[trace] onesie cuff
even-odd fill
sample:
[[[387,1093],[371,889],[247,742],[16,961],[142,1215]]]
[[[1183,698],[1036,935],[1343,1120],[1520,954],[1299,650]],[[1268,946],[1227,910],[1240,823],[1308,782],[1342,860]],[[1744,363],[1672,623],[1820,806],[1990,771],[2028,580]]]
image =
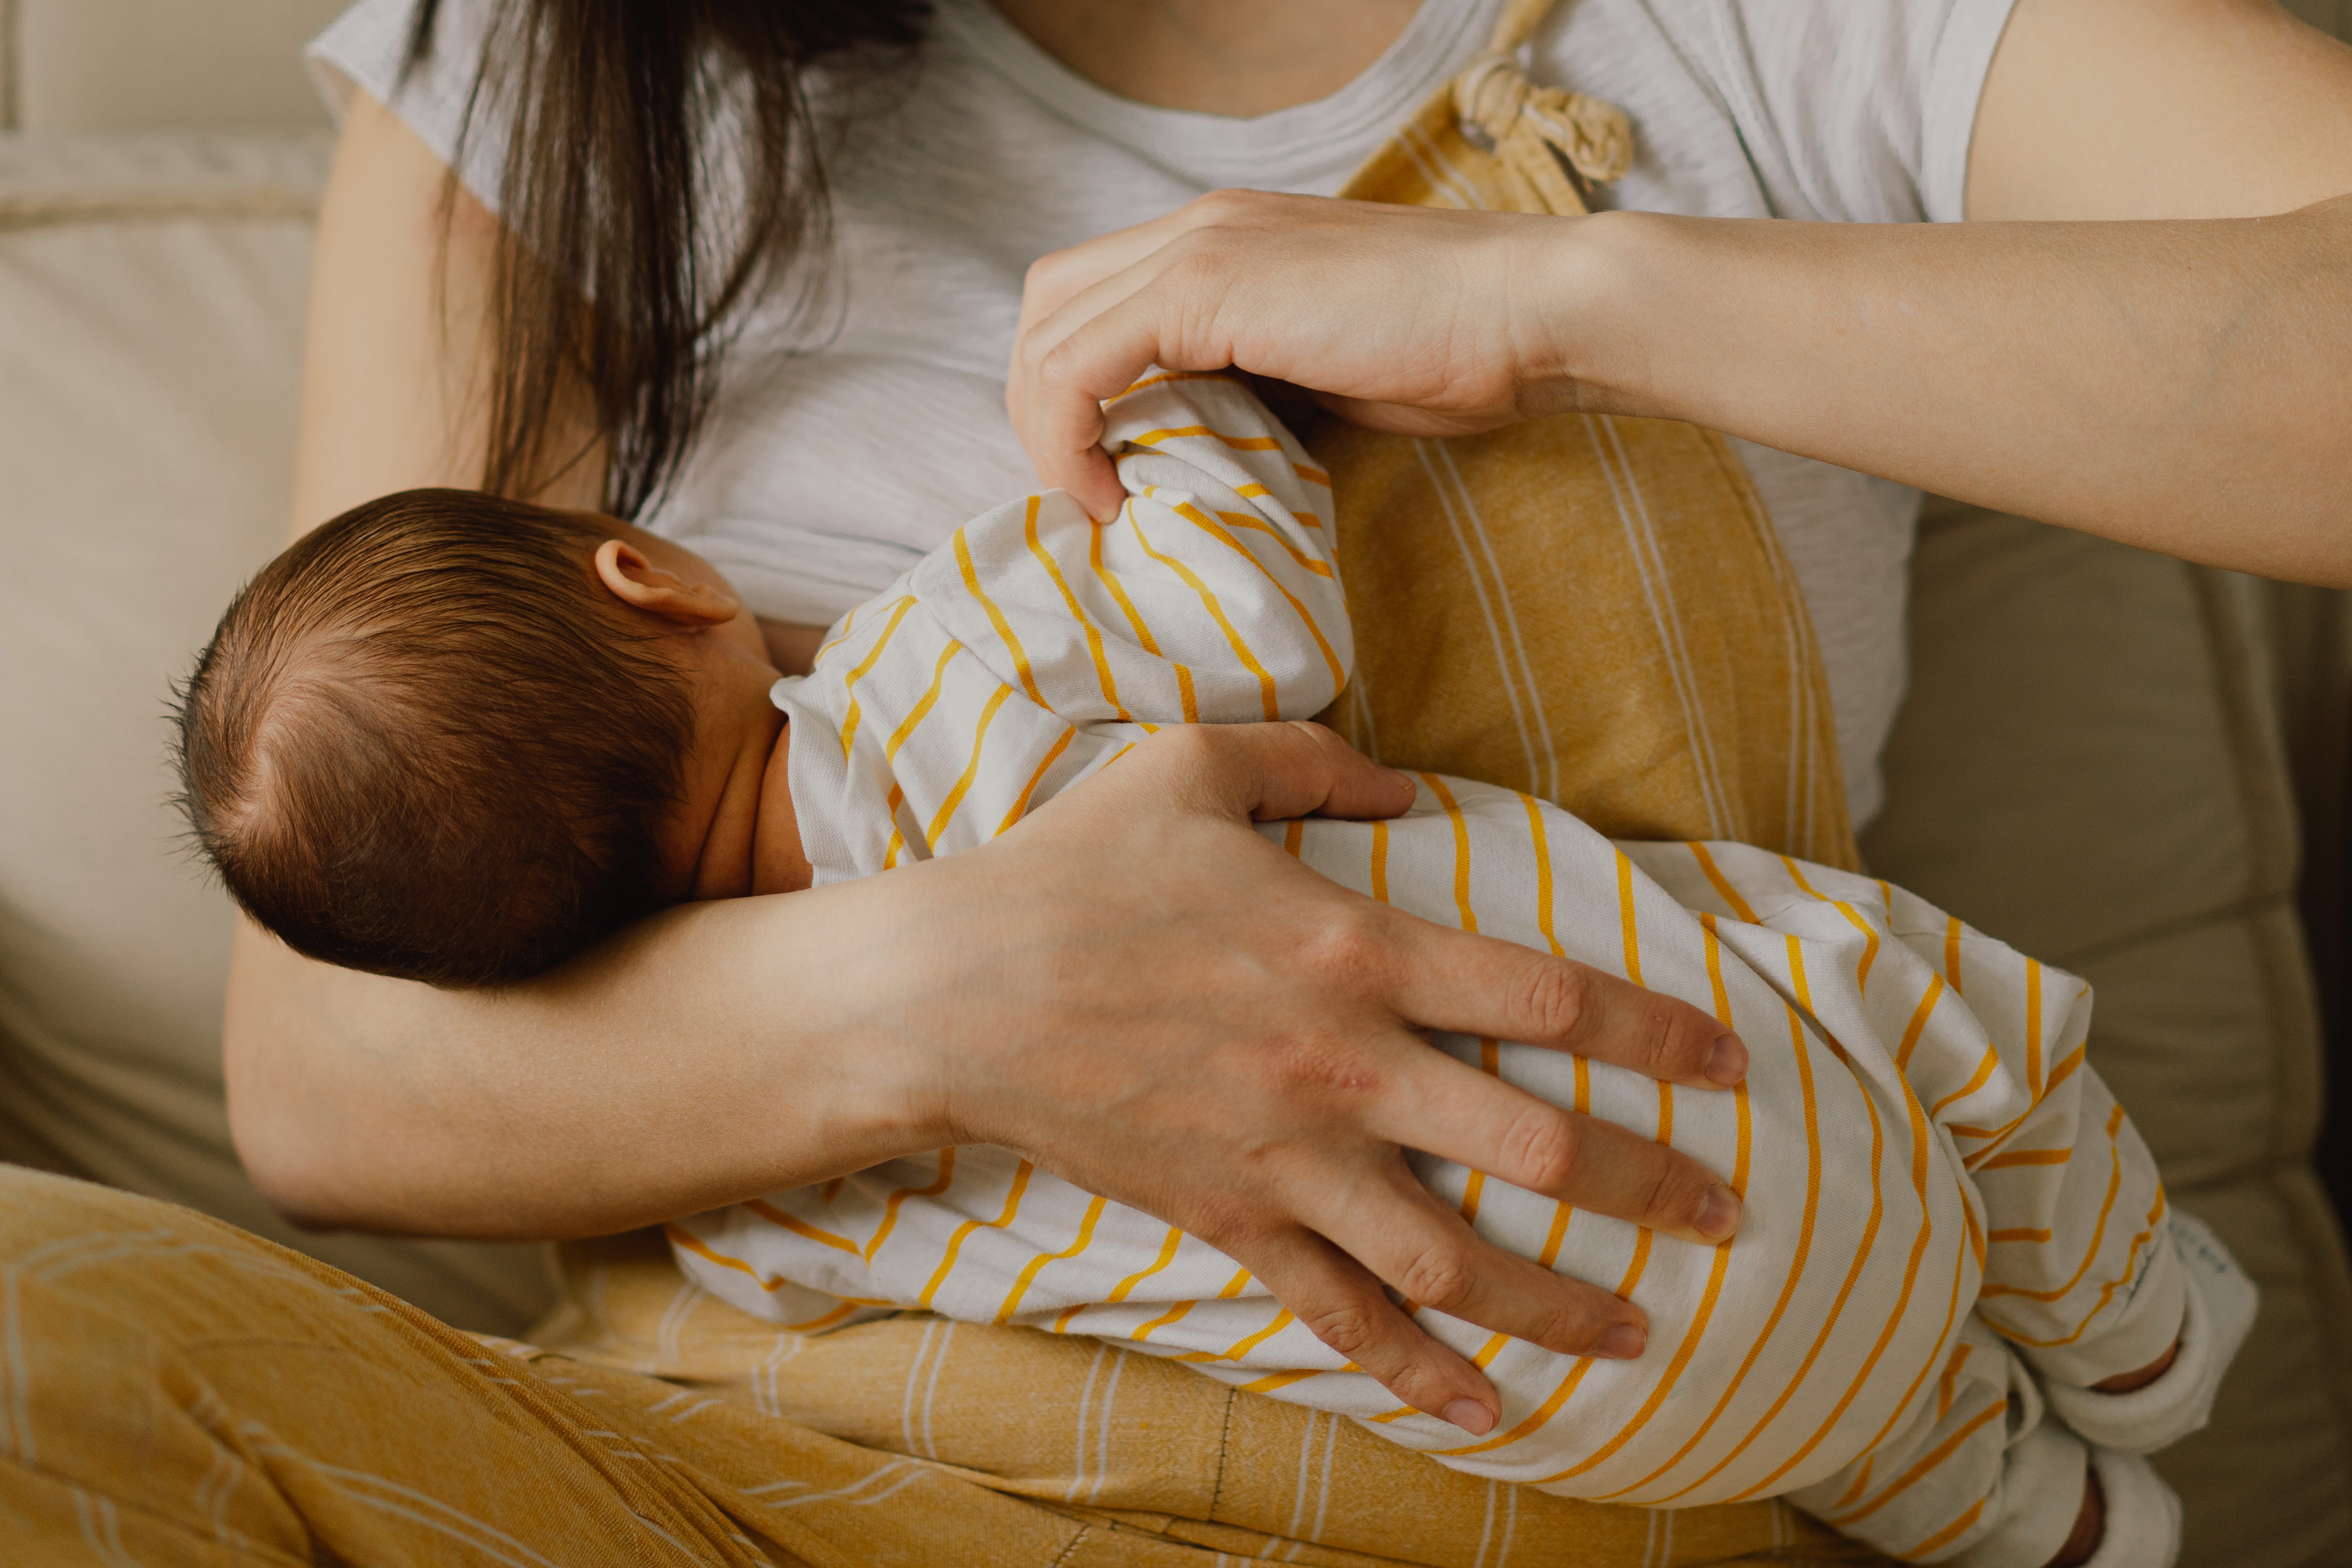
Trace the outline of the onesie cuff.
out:
[[[2102,1493],[2104,1526],[2099,1546],[2083,1568],[2174,1568],[2180,1546],[2182,1512],[2179,1498],[2143,1458],[2089,1447],[2062,1428],[2045,1422],[2011,1447],[2004,1458],[1997,1524],[1962,1552],[1948,1560],[1951,1568],[2043,1568],[2063,1547],[2079,1516],[2089,1472],[2096,1472]]]
[[[2062,1427],[2045,1419],[2011,1447],[2004,1455],[1995,1505],[1999,1512],[1992,1528],[1948,1562],[1955,1568],[2042,1568],[2064,1545],[2080,1513],[2089,1458],[2084,1443]]]
[[[2223,1374],[2250,1331],[2259,1304],[2259,1291],[2208,1226],[2177,1208],[2169,1216],[2167,1251],[2174,1255],[2184,1288],[2179,1354],[2164,1374],[2137,1391],[2110,1395],[2063,1382],[2045,1381],[2042,1390],[2053,1412],[2081,1436],[2100,1447],[2133,1455],[2155,1452],[2205,1426]]]
[[[2137,1371],[2162,1358],[2184,1331],[2187,1274],[2167,1222],[2159,1222],[2151,1237],[2137,1279],[2100,1326],[2074,1343],[2051,1347],[2020,1346],[2021,1353],[2048,1384],[2085,1388],[2104,1379]]]
[[[2093,1447],[2090,1458],[2103,1491],[2105,1527],[2100,1545],[2083,1568],[2173,1568],[2180,1549],[2183,1514],[2179,1498],[2144,1458],[2109,1449]]]

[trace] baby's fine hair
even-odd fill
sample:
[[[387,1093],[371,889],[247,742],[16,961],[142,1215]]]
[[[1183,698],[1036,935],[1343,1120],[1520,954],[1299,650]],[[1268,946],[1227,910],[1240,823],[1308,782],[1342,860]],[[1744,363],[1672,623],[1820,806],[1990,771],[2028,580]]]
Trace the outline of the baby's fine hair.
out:
[[[178,697],[176,753],[185,813],[199,845],[241,908],[295,950],[331,963],[453,987],[497,986],[542,973],[662,903],[656,830],[675,801],[694,722],[686,678],[593,580],[593,550],[610,531],[585,518],[473,491],[418,489],[366,502],[319,528],[278,557],[236,596]]]

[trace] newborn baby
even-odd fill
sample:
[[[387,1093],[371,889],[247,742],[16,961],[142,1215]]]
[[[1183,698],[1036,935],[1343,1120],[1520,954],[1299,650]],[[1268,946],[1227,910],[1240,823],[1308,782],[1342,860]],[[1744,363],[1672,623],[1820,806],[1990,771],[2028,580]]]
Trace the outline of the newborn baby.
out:
[[[1782,1494],[1846,1531],[1907,1559],[2036,1567],[2061,1554],[2096,1474],[2108,1503],[2096,1564],[2168,1563],[2179,1535],[2171,1495],[2137,1458],[2198,1426],[2252,1312],[2252,1289],[2201,1224],[2168,1209],[2147,1151],[2084,1058],[2089,991],[1882,883],[1730,844],[1612,844],[1540,800],[1429,773],[1412,812],[1393,822],[1294,821],[1264,829],[1316,870],[1417,913],[1562,953],[1706,1007],[1750,1045],[1748,1079],[1733,1093],[1691,1092],[1550,1050],[1440,1036],[1435,1047],[1549,1100],[1654,1136],[1719,1171],[1747,1203],[1738,1237],[1717,1248],[1670,1241],[1416,1154],[1420,1176],[1491,1241],[1638,1302],[1652,1321],[1646,1352],[1628,1362],[1569,1357],[1419,1308],[1418,1321],[1495,1379],[1503,1419],[1482,1438],[1407,1408],[1314,1338],[1227,1257],[1150,1216],[1071,1187],[1002,1148],[955,1148],[691,1218],[670,1232],[688,1274],[748,1311],[808,1331],[907,1308],[1098,1337],[1255,1391],[1344,1415],[1458,1468],[1585,1498],[1675,1507]],[[181,731],[191,818],[238,901],[292,946],[330,962],[450,985],[498,984],[541,972],[641,913],[684,899],[798,890],[983,843],[1167,723],[1309,717],[1347,682],[1353,643],[1331,550],[1329,480],[1244,389],[1221,377],[1153,376],[1108,408],[1129,506],[1099,527],[1058,491],[989,512],[838,626],[805,678],[783,679],[725,579],[683,549],[621,523],[452,491],[415,491],[362,506],[299,542],[239,595],[190,682]]]

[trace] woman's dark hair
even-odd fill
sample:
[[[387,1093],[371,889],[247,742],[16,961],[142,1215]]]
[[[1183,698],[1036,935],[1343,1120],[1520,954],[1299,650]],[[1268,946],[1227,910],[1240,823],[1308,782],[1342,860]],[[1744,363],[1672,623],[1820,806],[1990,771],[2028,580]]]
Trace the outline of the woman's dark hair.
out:
[[[459,152],[484,110],[506,114],[506,154],[495,197],[504,226],[492,292],[492,373],[484,489],[528,497],[589,453],[549,450],[548,429],[584,394],[598,445],[610,453],[604,508],[624,518],[640,515],[676,474],[710,407],[729,311],[771,285],[779,268],[827,237],[826,189],[805,73],[814,61],[862,53],[908,50],[921,38],[928,0],[498,0],[460,134]],[[417,0],[404,74],[430,56],[441,0]],[[713,212],[714,192],[740,192],[740,211]],[[713,146],[714,133],[740,145]]]

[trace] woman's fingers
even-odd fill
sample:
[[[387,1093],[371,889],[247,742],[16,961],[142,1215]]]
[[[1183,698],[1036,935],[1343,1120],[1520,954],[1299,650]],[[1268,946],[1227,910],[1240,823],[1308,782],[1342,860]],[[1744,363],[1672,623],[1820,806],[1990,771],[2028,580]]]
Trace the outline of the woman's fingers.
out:
[[[1476,1437],[1491,1431],[1499,1416],[1499,1403],[1489,1381],[1467,1361],[1422,1331],[1386,1294],[1379,1279],[1356,1259],[1311,1231],[1293,1227],[1251,1246],[1225,1246],[1319,1341],[1376,1380],[1404,1404],[1448,1421]]]
[[[1066,489],[1099,521],[1115,516],[1126,494],[1099,443],[1107,426],[1101,403],[1129,386],[1155,362],[1171,369],[1220,368],[1225,360],[1201,366],[1174,363],[1184,356],[1162,346],[1158,334],[1125,334],[1106,353],[1079,356],[1061,352],[1070,334],[1100,319],[1150,285],[1171,258],[1165,246],[1183,230],[1185,208],[1174,213],[1043,258],[1029,268],[1006,389],[1007,411],[1044,483]]]
[[[1430,1052],[1407,1058],[1388,1092],[1367,1117],[1367,1128],[1386,1140],[1450,1160],[1522,1188],[1705,1246],[1725,1242],[1738,1229],[1743,1205],[1718,1174],[1688,1156],[1612,1122],[1561,1109],[1444,1055]]]
[[[1133,384],[1154,363],[1168,369],[1217,369],[1231,361],[1214,349],[1190,354],[1178,346],[1185,334],[1119,330],[1121,306],[1154,283],[1171,258],[1155,237],[1129,265],[1086,285],[1033,321],[1024,295],[1024,321],[1008,374],[1006,407],[1043,482],[1066,489],[1099,521],[1112,518],[1125,500],[1124,489],[1100,444],[1106,426],[1102,403]],[[1080,331],[1088,333],[1087,353],[1072,349],[1068,339]]]
[[[1647,1342],[1647,1319],[1640,1309],[1597,1286],[1555,1273],[1533,1261],[1501,1249],[1479,1237],[1461,1215],[1422,1186],[1400,1157],[1346,1183],[1319,1183],[1315,1190],[1297,1194],[1302,1214],[1316,1230],[1359,1259],[1412,1307],[1426,1307],[1468,1322],[1563,1353],[1629,1360],[1641,1354]]]
[[[1523,388],[1565,375],[1551,303],[1577,291],[1563,265],[1562,226],[1580,220],[1424,209],[1229,190],[1202,197],[1163,218],[1045,258],[1035,267],[1008,377],[1007,409],[1045,483],[1065,487],[1097,516],[1108,516],[1123,495],[1097,444],[1104,430],[1099,403],[1129,386],[1148,364],[1194,371],[1233,366],[1321,393],[1331,405],[1389,428],[1439,435],[1488,427],[1520,416]]]
[[[1478,1433],[1499,1408],[1483,1375],[1402,1312],[1390,1293],[1570,1354],[1640,1354],[1643,1315],[1605,1289],[1494,1248],[1413,1179],[1399,1146],[1422,1149],[1508,1182],[1681,1237],[1714,1240],[1730,1223],[1706,1205],[1721,1184],[1709,1172],[1644,1137],[1561,1111],[1429,1047],[1416,1026],[1536,1040],[1702,1085],[1718,1026],[1704,1014],[1512,943],[1442,929],[1339,887],[1274,846],[1249,822],[1309,814],[1389,816],[1411,805],[1412,786],[1313,724],[1171,728],[986,847],[909,870],[929,891],[908,913],[929,936],[922,984],[891,1000],[891,1031],[938,1053],[937,1101],[924,1120],[940,1142],[1007,1143],[1086,1188],[1145,1209],[1233,1254],[1317,1334],[1410,1403]],[[1056,1013],[1037,1022],[1040,975]]]
[[[1727,1088],[1745,1079],[1748,1051],[1734,1031],[1696,1006],[1579,963],[1398,914],[1382,935],[1387,979],[1381,997],[1397,1014],[1423,1026],[1471,1036],[1527,1042],[1623,1066],[1662,1080],[1705,1088]]]
[[[1031,265],[1026,274],[1018,331],[1025,335],[1034,325],[1058,311],[1082,293],[1144,261],[1192,223],[1192,209],[1189,206],[1044,256]]]

